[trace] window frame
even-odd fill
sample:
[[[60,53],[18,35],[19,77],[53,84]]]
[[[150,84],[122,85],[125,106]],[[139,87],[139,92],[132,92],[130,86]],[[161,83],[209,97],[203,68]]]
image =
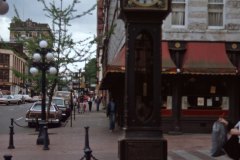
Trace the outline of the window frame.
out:
[[[208,0],[207,8],[208,14],[207,19],[207,23],[208,29],[224,29],[225,20],[224,16],[225,10],[225,0],[222,0],[222,2],[208,2],[212,0]],[[209,5],[215,5],[213,4],[218,5],[222,5],[222,25],[218,25],[214,26],[212,24],[210,27],[209,22],[209,16],[210,18],[209,13]]]
[[[187,24],[187,0],[179,0],[181,1],[177,0],[172,0],[172,7],[174,3],[175,4],[184,4],[184,8],[185,6],[184,11],[184,24],[182,25],[173,24],[172,22],[173,18],[173,12],[174,12],[172,8],[171,17],[171,24],[172,28],[186,28]]]

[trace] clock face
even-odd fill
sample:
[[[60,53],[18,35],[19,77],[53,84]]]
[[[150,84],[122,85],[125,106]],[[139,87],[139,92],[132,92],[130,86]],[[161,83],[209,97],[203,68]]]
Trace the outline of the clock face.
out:
[[[148,7],[153,6],[157,4],[161,3],[162,0],[129,0],[129,3],[133,3],[138,6]]]

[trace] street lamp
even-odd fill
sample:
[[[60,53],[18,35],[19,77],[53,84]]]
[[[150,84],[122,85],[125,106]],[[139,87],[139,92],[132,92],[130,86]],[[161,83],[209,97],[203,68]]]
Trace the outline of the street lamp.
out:
[[[36,75],[38,73],[38,69],[42,71],[42,78],[41,85],[42,97],[41,116],[41,121],[39,122],[40,128],[39,135],[37,140],[37,144],[44,144],[45,147],[45,143],[46,141],[48,145],[49,143],[47,130],[46,133],[43,132],[47,125],[46,118],[46,73],[47,71],[51,74],[53,75],[57,73],[57,71],[55,67],[53,67],[54,63],[54,61],[53,63],[54,58],[53,54],[50,52],[48,52],[52,50],[47,48],[47,45],[48,47],[47,41],[43,40],[41,41],[40,41],[39,45],[41,49],[34,53],[32,58],[33,60],[33,67],[30,68],[30,72],[32,75]]]
[[[9,6],[7,2],[5,1],[7,0],[0,0],[0,15],[3,15],[7,13],[9,9]]]

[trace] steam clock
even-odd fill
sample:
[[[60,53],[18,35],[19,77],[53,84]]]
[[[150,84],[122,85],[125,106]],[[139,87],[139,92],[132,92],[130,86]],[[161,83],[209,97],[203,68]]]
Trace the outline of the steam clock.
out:
[[[119,152],[120,160],[167,160],[167,142],[163,137],[161,126],[161,57],[161,26],[163,21],[170,11],[171,5],[171,0],[121,0],[121,18],[124,20],[126,29],[126,61],[125,90],[124,127],[125,133],[123,138],[119,142]]]

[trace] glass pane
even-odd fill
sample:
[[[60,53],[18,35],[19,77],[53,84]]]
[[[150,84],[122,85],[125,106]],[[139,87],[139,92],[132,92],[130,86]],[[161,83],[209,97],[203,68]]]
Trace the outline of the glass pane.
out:
[[[136,115],[139,121],[143,122],[147,120],[151,117],[153,110],[153,52],[152,48],[153,44],[151,37],[147,33],[143,32],[137,36],[135,43],[135,88],[136,102],[135,100],[136,108]]]

